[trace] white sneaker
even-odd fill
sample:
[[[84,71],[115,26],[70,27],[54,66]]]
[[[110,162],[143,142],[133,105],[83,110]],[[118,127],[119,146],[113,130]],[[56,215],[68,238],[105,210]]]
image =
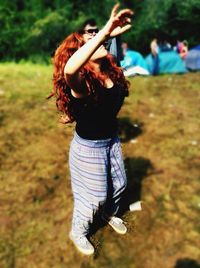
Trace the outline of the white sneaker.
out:
[[[103,220],[105,220],[117,233],[121,234],[125,234],[127,231],[127,229],[123,222],[123,220],[117,217],[113,216],[108,219],[107,219],[103,216],[102,215]]]
[[[77,236],[72,233],[72,230],[69,234],[69,237],[72,241],[78,250],[82,253],[86,255],[90,255],[94,253],[94,248],[93,246],[86,237],[87,236]]]

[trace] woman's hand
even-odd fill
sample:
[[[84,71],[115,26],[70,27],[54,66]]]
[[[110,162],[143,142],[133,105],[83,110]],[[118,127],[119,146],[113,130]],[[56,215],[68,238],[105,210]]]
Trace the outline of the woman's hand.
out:
[[[110,18],[106,24],[103,28],[102,31],[105,31],[106,36],[109,37],[114,37],[123,33],[129,29],[131,28],[131,16],[133,15],[133,11],[129,9],[124,9],[120,11],[118,11],[120,5],[118,4],[117,4],[113,7]]]
[[[59,123],[66,124],[70,122],[70,120],[68,116],[66,115],[61,115],[59,121]]]
[[[77,50],[68,60],[64,68],[64,73],[71,89],[77,89],[73,91],[82,94],[83,90],[83,86],[87,89],[87,85],[85,84],[85,80],[80,74],[80,69],[90,60],[93,55],[104,43],[108,39],[116,36],[123,33],[129,29],[130,29],[131,17],[134,12],[129,9],[123,9],[120,11],[118,11],[119,7],[119,4],[116,4],[113,8],[111,13],[110,18],[106,24],[99,33],[98,33]],[[65,123],[65,119],[60,119],[61,122]],[[104,56],[108,53],[105,51],[106,54]]]

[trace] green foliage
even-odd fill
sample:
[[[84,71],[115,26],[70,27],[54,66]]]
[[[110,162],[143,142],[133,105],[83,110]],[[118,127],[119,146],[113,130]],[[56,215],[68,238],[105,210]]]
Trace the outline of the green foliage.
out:
[[[198,44],[199,40],[197,33],[200,26],[200,2],[197,0],[192,1],[188,0],[184,1],[180,0],[175,1],[173,0],[157,1],[159,0],[147,0],[143,2],[142,8],[136,16],[134,26],[132,32],[128,33],[127,40],[136,49],[140,48],[141,51],[145,52],[149,52],[149,46],[150,40],[156,37],[161,40],[166,39],[175,45],[177,40],[181,40],[188,39],[190,47]]]
[[[67,27],[67,23],[68,25],[69,23],[66,18],[65,21],[62,15],[55,11],[54,12],[48,13],[45,17],[38,20],[34,23],[28,35],[27,40],[28,47],[30,47],[30,53],[33,54],[38,54],[38,52],[43,53],[43,54],[48,53],[60,40],[60,36],[64,36],[64,32]]]
[[[0,3],[0,56],[1,60],[15,60],[19,61],[23,58],[28,59],[42,59],[48,62],[51,55],[61,41],[71,32],[76,30],[85,19],[92,17],[96,19],[98,25],[103,26],[109,16],[111,8],[117,2],[113,0],[106,0],[102,1],[96,0],[88,0],[84,1],[80,0],[73,1],[65,0],[54,0],[56,1],[45,0],[41,1],[37,0],[24,1],[26,0],[15,0],[11,1],[5,0]],[[149,52],[149,44],[151,39],[156,37],[168,39],[173,45],[178,40],[186,39],[191,47],[199,43],[199,38],[198,34],[200,26],[200,0],[166,0],[162,1],[158,0],[141,0],[125,1],[121,1],[122,7],[129,7],[135,11],[132,28],[128,33],[124,34],[123,39],[129,43],[131,47],[145,54]]]

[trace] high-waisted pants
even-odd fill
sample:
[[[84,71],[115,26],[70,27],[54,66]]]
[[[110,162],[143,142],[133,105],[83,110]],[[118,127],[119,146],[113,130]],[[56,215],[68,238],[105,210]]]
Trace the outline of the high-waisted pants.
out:
[[[119,203],[122,193],[126,187],[127,182],[122,154],[121,145],[118,137],[101,140],[89,140],[79,137],[76,132],[71,143],[69,155],[69,164],[70,168],[72,189],[74,200],[74,205],[72,221],[72,232],[78,235],[88,235],[90,226],[93,222],[94,216],[98,211],[100,207],[103,207],[105,215],[110,216],[115,215],[117,212],[119,207]]]

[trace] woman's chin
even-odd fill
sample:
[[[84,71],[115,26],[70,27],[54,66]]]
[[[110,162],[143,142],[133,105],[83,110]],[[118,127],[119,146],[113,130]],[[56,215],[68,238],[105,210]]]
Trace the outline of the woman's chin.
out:
[[[103,59],[107,56],[108,53],[104,53],[104,54],[96,56],[92,56],[91,59],[91,61],[97,61]]]
[[[102,53],[101,57],[98,58],[101,59],[102,57],[102,59],[106,57],[108,54],[107,50],[104,54]]]

